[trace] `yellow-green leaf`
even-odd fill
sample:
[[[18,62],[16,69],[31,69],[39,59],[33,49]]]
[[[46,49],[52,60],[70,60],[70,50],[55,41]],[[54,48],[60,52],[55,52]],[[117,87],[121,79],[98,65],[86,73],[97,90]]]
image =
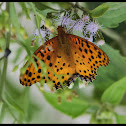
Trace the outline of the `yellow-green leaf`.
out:
[[[102,96],[101,100],[103,101],[101,102],[108,102],[112,104],[116,104],[120,103],[121,100],[123,96],[126,91],[126,77],[123,77],[123,78],[113,84],[107,89],[105,91]]]
[[[103,15],[104,15],[105,12],[109,9],[109,5],[108,5],[104,3],[105,4],[102,4],[100,5],[90,12],[90,13],[93,18],[97,18]]]

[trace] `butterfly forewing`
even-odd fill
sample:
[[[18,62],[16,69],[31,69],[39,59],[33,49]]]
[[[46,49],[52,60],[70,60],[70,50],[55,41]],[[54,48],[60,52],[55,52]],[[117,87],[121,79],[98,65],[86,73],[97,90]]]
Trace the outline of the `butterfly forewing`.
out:
[[[76,65],[76,71],[80,76],[81,77],[85,79],[85,80],[88,79],[92,79],[92,78],[94,79],[95,74],[96,76],[96,71],[99,66],[107,66],[109,62],[109,59],[105,53],[98,47],[92,43],[88,41],[87,40],[82,38],[75,35],[68,34],[67,36],[68,36],[69,43],[71,43],[71,47],[73,48],[74,61]]]

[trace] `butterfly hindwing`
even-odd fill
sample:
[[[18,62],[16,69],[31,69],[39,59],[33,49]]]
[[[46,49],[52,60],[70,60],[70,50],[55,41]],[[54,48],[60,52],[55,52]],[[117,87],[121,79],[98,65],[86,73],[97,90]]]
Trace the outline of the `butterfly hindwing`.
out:
[[[109,60],[106,54],[98,47],[92,43],[88,41],[87,40],[75,35],[69,34],[67,34],[68,40],[70,44],[71,42],[71,47],[72,47],[74,51],[73,50],[74,60],[75,58],[74,62],[76,63],[76,71],[80,76],[81,77],[86,80],[87,79],[92,80],[96,74],[97,67],[98,69],[100,65],[101,66],[107,66],[109,62]]]
[[[34,60],[36,64],[38,69],[36,70],[33,64],[31,62],[30,64],[28,68],[27,68],[25,73],[24,75],[20,75],[20,83],[23,85],[29,86],[35,83],[40,81],[43,78],[44,78],[46,82],[46,78],[42,77],[41,75],[42,71],[42,68],[40,62],[36,59],[38,58],[33,57]],[[54,47],[54,42],[55,44],[57,40],[56,36],[55,38],[53,38],[46,42],[44,46],[43,45],[38,48],[34,53],[39,59],[49,66],[51,66],[50,58],[51,60],[51,57],[54,61],[55,60],[54,49],[55,47],[56,49],[56,43]]]

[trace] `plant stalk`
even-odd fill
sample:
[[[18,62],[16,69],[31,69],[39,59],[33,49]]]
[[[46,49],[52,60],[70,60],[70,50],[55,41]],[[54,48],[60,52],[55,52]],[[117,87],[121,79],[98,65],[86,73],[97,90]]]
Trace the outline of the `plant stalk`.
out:
[[[4,88],[6,80],[7,67],[8,63],[8,57],[4,57],[3,60],[3,71],[1,73],[0,88],[0,102],[2,99],[2,95]],[[9,48],[10,42],[10,18],[8,18],[9,30],[8,32],[7,30],[6,37],[6,48],[10,49]],[[6,2],[6,10],[8,13],[9,15],[10,11],[10,5],[9,7],[10,3],[8,2]]]

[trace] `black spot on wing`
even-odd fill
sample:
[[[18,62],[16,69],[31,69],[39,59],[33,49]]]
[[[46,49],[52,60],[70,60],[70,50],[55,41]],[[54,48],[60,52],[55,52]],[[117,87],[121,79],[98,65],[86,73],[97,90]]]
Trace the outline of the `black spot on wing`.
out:
[[[48,54],[47,59],[50,60],[50,56]]]
[[[79,46],[79,49],[82,53],[82,50]]]

